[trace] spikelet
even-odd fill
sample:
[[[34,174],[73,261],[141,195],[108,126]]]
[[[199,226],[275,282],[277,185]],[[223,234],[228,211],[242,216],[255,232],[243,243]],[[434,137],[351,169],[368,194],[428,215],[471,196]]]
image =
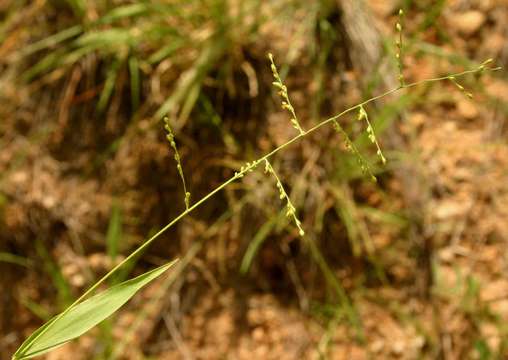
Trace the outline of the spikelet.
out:
[[[333,122],[333,127],[336,132],[343,136],[346,150],[356,156],[359,165],[362,172],[367,176],[374,182],[377,182],[377,179],[373,173],[369,164],[361,154],[358,149],[345,131],[336,119]]]
[[[175,138],[174,134],[170,125],[168,117],[164,117],[163,122],[164,120],[164,127],[167,133],[166,137],[170,145],[174,152],[174,159],[176,163],[177,170],[181,179],[183,185],[184,195],[184,199],[186,210],[188,210],[190,206],[190,200],[191,194],[187,190],[186,183],[180,156],[176,145]]]
[[[359,109],[357,119],[359,121],[365,120],[367,126],[366,130],[369,140],[376,146],[377,150],[377,155],[380,159],[383,164],[386,164],[386,159],[382,152],[374,131],[374,130],[370,121],[368,115],[363,106],[364,105],[359,105]]]
[[[396,29],[398,38],[396,40],[396,58],[398,66],[398,70],[399,74],[398,75],[399,85],[401,88],[405,86],[403,71],[404,66],[403,63],[403,56],[402,45],[403,47],[402,40],[403,40],[402,35],[403,26],[402,28],[404,12],[400,9],[398,14],[399,18],[396,24]]]
[[[286,110],[290,113],[291,119],[291,123],[295,129],[299,131],[300,135],[304,135],[305,133],[299,122],[295,112],[294,108],[291,103],[289,98],[287,88],[282,81],[279,74],[273,58],[273,56],[270,52],[268,55],[269,61],[270,59],[272,73],[275,80],[276,81],[272,82],[273,86],[277,88],[278,92],[282,99],[282,104],[281,102],[282,109]]]
[[[273,175],[276,180],[276,185],[279,192],[279,198],[282,200],[286,199],[286,216],[292,218],[299,231],[299,235],[303,237],[305,233],[301,225],[301,221],[297,217],[295,208],[291,201],[280,180],[269,161],[265,157],[265,173]]]
[[[448,78],[463,94],[470,99],[474,98],[473,97],[472,93],[468,92],[462,85],[458,83],[455,77],[456,76],[448,76]]]

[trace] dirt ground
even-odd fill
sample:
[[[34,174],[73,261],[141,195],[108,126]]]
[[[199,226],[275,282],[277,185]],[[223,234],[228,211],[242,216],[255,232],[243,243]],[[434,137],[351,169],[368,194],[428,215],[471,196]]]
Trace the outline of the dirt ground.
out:
[[[405,90],[368,108],[372,119],[385,125],[378,136],[389,162],[385,168],[375,165],[379,182],[372,183],[356,170],[344,176],[343,143],[330,128],[309,137],[280,154],[274,164],[287,184],[309,238],[301,241],[291,223],[280,220],[275,183],[259,170],[227,189],[160,238],[135,265],[131,277],[179,255],[186,266],[153,283],[109,321],[84,336],[44,356],[48,359],[281,359],[508,359],[508,104],[508,0],[448,0],[434,19],[429,1],[412,2],[404,23],[407,38],[404,75],[407,83],[472,68],[489,58],[503,70],[459,80],[474,95],[471,100],[451,80]],[[0,120],[0,320],[0,358],[9,358],[25,337],[81,293],[144,240],[183,210],[180,183],[162,127],[152,118],[156,94],[133,121],[129,121],[122,94],[113,96],[109,110],[98,118],[87,108],[99,95],[86,86],[94,83],[93,64],[83,63],[20,85],[17,78],[22,71],[11,57],[21,41],[30,42],[23,26],[13,25],[0,44]],[[194,112],[176,133],[193,198],[198,199],[227,179],[245,160],[267,152],[295,135],[286,113],[276,107],[278,99],[270,93],[271,74],[265,55],[268,49],[278,58],[293,59],[286,79],[290,94],[304,126],[308,128],[323,114],[332,115],[393,84],[356,66],[354,50],[333,49],[323,72],[322,103],[317,115],[308,103],[309,93],[316,97],[318,84],[308,47],[313,37],[297,26],[305,20],[306,12],[295,12],[300,18],[270,21],[259,29],[261,41],[244,55],[255,67],[257,87],[244,78],[236,84],[238,97],[219,97],[212,86],[203,88],[223,117],[219,130],[203,122]],[[399,2],[369,0],[369,15],[380,39],[386,39],[391,49]],[[322,273],[305,241],[315,242],[349,298],[361,325],[353,325],[334,288]],[[245,252],[264,226],[269,230],[246,276],[239,271]],[[104,240],[116,231],[119,241],[116,260],[108,254]],[[393,57],[384,74],[397,84]],[[348,118],[345,122],[355,135],[362,135],[356,123]],[[27,5],[21,23],[36,11]],[[343,38],[351,37],[346,22]]]

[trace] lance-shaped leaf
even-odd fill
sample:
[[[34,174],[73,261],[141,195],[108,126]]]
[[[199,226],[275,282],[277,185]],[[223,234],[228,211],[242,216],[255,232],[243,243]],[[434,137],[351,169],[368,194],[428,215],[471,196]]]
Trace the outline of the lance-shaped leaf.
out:
[[[125,281],[106,290],[80,303],[61,315],[56,316],[34,332],[20,347],[13,356],[13,359],[28,359],[45,353],[67,342],[80,336],[115,312],[132,297],[143,287],[174,265],[177,259],[165,265],[145,273],[133,279]]]

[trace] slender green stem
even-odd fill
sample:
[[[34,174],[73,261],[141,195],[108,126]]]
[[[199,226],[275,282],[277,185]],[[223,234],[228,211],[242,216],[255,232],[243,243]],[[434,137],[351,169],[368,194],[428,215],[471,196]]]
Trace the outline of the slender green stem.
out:
[[[399,83],[402,88],[405,84],[403,72],[404,68],[403,55],[403,43],[402,45],[403,38],[402,34],[403,22],[403,17],[404,13],[402,9],[400,9],[399,12],[399,20],[396,25],[396,29],[397,31],[399,36],[397,42],[396,40],[397,50],[396,57],[398,65],[399,75],[398,74]]]
[[[296,210],[280,179],[270,163],[266,158],[265,161],[265,172],[269,173],[275,177],[276,181],[277,187],[279,191],[279,196],[281,200],[285,199],[287,203],[286,206],[286,217],[292,217],[299,231],[299,236],[304,236],[305,232],[301,226],[301,221],[297,218],[296,214]]]
[[[377,179],[373,173],[369,164],[365,159],[356,146],[342,127],[337,120],[333,120],[333,126],[336,131],[343,136],[345,141],[346,149],[354,154],[357,158],[362,172],[367,175],[376,183]]]
[[[199,200],[179,215],[150,238],[109,272],[75,301],[70,307],[74,306],[92,292],[119,268],[125,263],[133,258],[147,247],[156,239],[184,217],[217,193],[236,180],[239,176],[233,176]],[[320,122],[302,134],[299,134],[257,160],[258,163],[273,156],[276,153],[309,134],[328,124],[350,112],[362,106],[401,90],[403,88],[415,87],[424,83],[436,82],[448,79],[449,75],[437,78],[428,79],[408,84],[403,87],[398,87],[364,101],[347,109],[336,115]],[[477,72],[480,70],[470,70],[451,75],[457,77]],[[249,170],[248,169],[239,172],[240,176],[244,174]]]
[[[485,71],[495,71],[501,68],[491,68],[479,67],[479,68],[445,76],[431,79],[427,79],[397,87],[364,101],[349,108],[334,116],[324,120],[318,123],[307,131],[303,131],[283,144],[277,147],[254,162],[250,165],[243,168],[233,176],[182,212],[175,218],[147,240],[121,262],[114,267],[86,291],[53,320],[55,321],[63,316],[94,291],[122,266],[134,258],[149,246],[159,237],[188,214],[197,208],[224,188],[250,171],[261,162],[268,159],[281,150],[287,147],[302,138],[326,125],[335,121],[346,114],[374,101],[387,96],[400,90],[417,86],[422,84],[436,82],[449,79],[450,76],[457,77]],[[48,326],[35,337],[31,343],[35,342],[38,338],[48,330],[51,326]]]
[[[170,144],[170,145],[174,151],[174,158],[177,166],[177,170],[181,179],[183,186],[184,195],[184,199],[186,210],[188,210],[190,205],[190,198],[191,194],[187,190],[186,182],[185,177],[183,171],[183,167],[181,162],[181,158],[175,141],[175,137],[169,121],[169,117],[164,117],[163,122],[164,120],[164,127],[167,131],[167,135],[166,137]]]
[[[293,106],[290,100],[288,93],[287,88],[284,84],[279,74],[276,66],[274,60],[273,55],[270,53],[268,56],[271,63],[271,68],[275,81],[273,85],[279,89],[279,94],[283,99],[282,104],[282,108],[290,112],[291,118],[291,122],[294,128],[298,130],[300,134],[304,134],[305,132],[301,126],[297,117]]]

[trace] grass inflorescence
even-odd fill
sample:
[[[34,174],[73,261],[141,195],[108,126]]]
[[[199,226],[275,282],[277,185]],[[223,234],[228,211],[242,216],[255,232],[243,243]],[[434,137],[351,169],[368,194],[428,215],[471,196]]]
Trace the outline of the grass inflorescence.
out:
[[[342,136],[345,146],[346,150],[352,153],[356,157],[359,166],[362,172],[369,177],[372,181],[376,182],[377,180],[376,176],[373,173],[370,165],[361,153],[357,147],[343,128],[337,120],[333,120],[333,126],[334,130]]]
[[[283,82],[276,67],[273,55],[269,54],[270,65],[274,79],[273,84],[277,89],[282,99],[282,108],[289,112],[291,125],[298,131],[297,135],[260,157],[254,160],[247,162],[228,179],[200,199],[191,204],[190,199],[190,192],[188,191],[180,157],[175,140],[175,136],[167,117],[164,117],[164,127],[166,131],[166,136],[173,150],[178,172],[183,185],[185,206],[185,210],[147,240],[94,284],[60,314],[38,332],[37,331],[29,341],[34,342],[48,331],[52,324],[82,303],[102,284],[126,264],[132,261],[164,233],[171,228],[186,216],[206,202],[223,189],[256,169],[263,162],[265,172],[273,176],[275,180],[280,199],[286,202],[286,216],[293,220],[301,237],[306,235],[301,222],[297,215],[297,211],[270,161],[273,156],[307,136],[328,125],[332,125],[335,130],[343,136],[346,148],[356,156],[361,169],[373,179],[375,178],[367,162],[341,125],[338,120],[347,114],[357,112],[357,119],[366,123],[366,133],[371,143],[375,145],[377,154],[383,164],[387,161],[382,151],[365,107],[369,104],[396,92],[423,84],[448,80],[453,82],[460,90],[469,96],[462,86],[457,82],[457,78],[470,74],[475,74],[499,69],[497,68],[489,68],[490,59],[483,63],[477,68],[441,77],[428,79],[408,84],[403,77],[402,42],[402,20],[403,14],[401,10],[396,28],[399,33],[397,59],[399,66],[399,86],[383,93],[365,100],[346,109],[336,115],[323,120],[306,130],[303,129],[290,100],[287,87]],[[333,273],[326,264],[322,255],[312,241],[308,241],[309,247],[320,265],[322,271],[335,287],[344,304],[348,304],[347,298],[343,289]],[[132,59],[129,63],[132,70],[136,67],[136,61]],[[134,94],[132,99],[136,99],[138,95]],[[352,322],[355,316],[351,316]]]
[[[368,114],[362,104],[358,107],[358,111],[357,120],[360,121],[364,120],[365,121],[367,126],[366,128],[366,132],[371,143],[375,144],[375,145],[377,149],[376,153],[377,155],[380,159],[383,164],[386,164],[386,159],[382,152],[381,148],[378,141],[372,125],[369,119],[369,118]]]
[[[405,83],[403,71],[404,70],[403,51],[403,19],[404,13],[402,9],[400,9],[398,14],[399,18],[396,24],[397,37],[396,42],[396,53],[395,55],[397,62],[399,74],[398,73],[398,78],[400,86],[403,87]]]
[[[268,56],[271,63],[271,69],[275,80],[272,84],[278,89],[278,93],[282,99],[282,108],[290,113],[291,117],[290,121],[294,128],[299,131],[300,134],[304,136],[305,132],[301,126],[299,121],[296,115],[293,105],[292,105],[288,94],[288,90],[286,86],[283,82],[280,76],[272,54],[269,52]]]
[[[191,193],[188,191],[181,161],[181,158],[177,148],[175,140],[175,136],[171,127],[169,119],[166,115],[163,120],[164,122],[164,127],[167,133],[166,137],[170,145],[174,152],[174,160],[175,160],[178,173],[181,179],[184,193],[184,200],[186,209],[188,210],[190,205],[190,201]]]
[[[270,174],[276,179],[276,185],[279,192],[279,198],[282,200],[286,200],[286,217],[292,218],[299,231],[299,236],[304,236],[305,232],[301,225],[301,221],[297,217],[295,208],[280,179],[273,168],[268,159],[264,159],[265,163],[265,173]]]

